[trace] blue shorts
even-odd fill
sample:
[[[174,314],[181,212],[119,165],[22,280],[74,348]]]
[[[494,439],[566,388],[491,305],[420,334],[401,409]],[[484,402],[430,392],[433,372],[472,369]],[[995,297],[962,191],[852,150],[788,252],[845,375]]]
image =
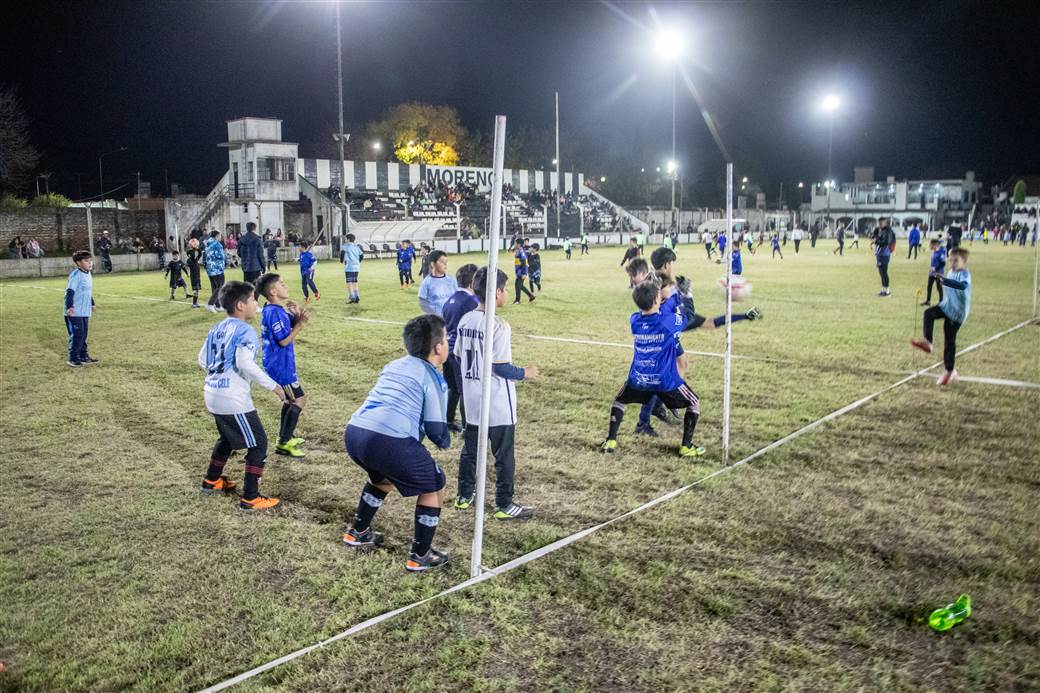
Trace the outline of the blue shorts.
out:
[[[359,272],[353,272],[347,271],[345,273],[346,283],[358,283]]]
[[[352,460],[368,473],[371,483],[376,484],[390,481],[404,497],[436,492],[444,488],[446,479],[444,473],[425,447],[413,437],[397,438],[348,424],[345,434],[345,448]]]

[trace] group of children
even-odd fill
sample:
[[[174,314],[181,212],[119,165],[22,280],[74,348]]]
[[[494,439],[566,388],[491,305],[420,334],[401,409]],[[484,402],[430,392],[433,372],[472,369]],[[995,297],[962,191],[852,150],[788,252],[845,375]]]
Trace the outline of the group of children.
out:
[[[513,365],[510,324],[496,314],[493,335],[485,335],[485,298],[489,282],[493,282],[496,308],[506,303],[508,276],[500,270],[489,279],[487,268],[466,263],[450,278],[445,253],[433,250],[419,300],[425,314],[407,322],[402,337],[408,355],[388,363],[362,405],[353,414],[344,432],[347,455],[369,475],[351,522],[341,538],[346,546],[361,549],[379,546],[383,536],[372,529],[373,519],[393,488],[406,497],[416,496],[414,535],[405,568],[418,573],[445,565],[449,555],[431,545],[439,522],[446,475],[421,442],[426,438],[443,450],[450,446],[452,432],[463,436],[454,508],[464,512],[474,506],[480,407],[485,379],[490,379],[489,443],[496,467],[495,519],[530,519],[536,510],[514,501],[517,382],[539,379],[539,368]],[[268,438],[250,394],[253,382],[272,392],[282,402],[276,453],[295,458],[305,456],[295,431],[306,400],[296,369],[295,340],[311,319],[308,310],[289,300],[289,288],[278,273],[266,273],[254,285],[240,281],[222,282],[216,299],[227,316],[209,331],[197,358],[205,373],[204,398],[218,433],[201,486],[202,494],[235,493],[238,485],[222,473],[233,451],[245,450],[245,476],[238,506],[246,512],[275,508],[280,500],[259,493],[268,450]],[[611,405],[607,437],[599,449],[615,454],[626,404],[643,404],[635,433],[657,436],[650,423],[651,416],[670,422],[680,410],[683,426],[678,454],[685,459],[706,453],[693,439],[700,414],[700,399],[684,378],[687,364],[680,338],[683,332],[699,328],[711,329],[725,325],[725,314],[709,319],[696,313],[689,279],[674,275],[675,251],[662,247],[653,251],[648,265],[634,240],[626,266],[636,309],[629,319],[635,349],[627,378]],[[965,249],[950,252],[950,272],[944,277],[941,250],[934,241],[930,280],[937,282],[941,302],[924,313],[924,339],[913,339],[914,347],[931,353],[934,321],[945,320],[944,384],[954,381],[955,336],[970,310],[971,282]],[[75,252],[65,298],[70,367],[96,363],[86,346],[88,319],[94,309],[90,252]],[[357,302],[357,274],[364,254],[349,235],[342,253],[351,304]],[[521,279],[535,270],[522,239],[516,239],[513,252],[518,303]],[[313,283],[314,259],[307,249],[300,259],[304,293],[317,290]],[[209,262],[197,245],[189,247],[188,270],[197,294],[199,262]],[[410,282],[410,258],[397,253],[402,285]],[[491,338],[492,371],[483,373],[483,348]],[[753,307],[732,321],[761,319],[761,312]],[[249,323],[261,312],[260,337]],[[171,274],[185,270],[170,266]]]

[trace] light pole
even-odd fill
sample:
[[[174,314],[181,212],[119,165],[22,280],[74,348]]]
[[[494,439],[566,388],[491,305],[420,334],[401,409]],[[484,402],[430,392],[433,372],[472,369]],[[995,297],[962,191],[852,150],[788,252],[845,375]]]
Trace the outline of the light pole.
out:
[[[102,164],[103,157],[107,155],[125,151],[127,151],[127,147],[124,146],[117,149],[101,154],[98,159],[99,175],[99,198],[104,199],[103,173]]]
[[[829,94],[823,99],[822,106],[828,117],[828,163],[827,184],[825,188],[827,196],[827,222],[829,228],[832,182],[832,160],[833,138],[833,125],[834,113],[840,106],[840,100],[835,94]]]
[[[111,154],[127,151],[127,147],[124,146],[114,150],[104,153],[99,156],[99,197],[104,198],[103,174],[102,161],[104,156]]]
[[[685,41],[683,36],[674,30],[660,30],[655,38],[655,50],[659,58],[671,64],[672,70],[672,134],[671,163],[675,163],[676,155],[676,128],[677,106],[677,77],[680,61],[685,49]],[[671,219],[673,225],[676,221],[675,194],[676,175],[673,167],[671,183]]]
[[[346,210],[347,197],[346,196],[345,155],[344,146],[349,137],[344,131],[343,87],[342,74],[342,51],[341,30],[340,7],[341,3],[336,3],[337,44],[338,130],[335,136],[339,149],[341,189],[340,202],[341,219],[340,234],[349,233],[349,216]],[[330,229],[329,245],[334,246],[331,230]]]

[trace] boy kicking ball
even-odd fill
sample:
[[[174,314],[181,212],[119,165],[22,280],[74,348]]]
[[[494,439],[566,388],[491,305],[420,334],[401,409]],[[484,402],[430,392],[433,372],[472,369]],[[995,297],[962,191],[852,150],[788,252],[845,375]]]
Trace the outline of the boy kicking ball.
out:
[[[912,338],[911,344],[925,353],[932,353],[933,347],[932,342],[935,320],[940,319],[944,320],[944,348],[943,359],[945,370],[936,383],[940,385],[947,385],[958,380],[958,375],[955,369],[956,347],[956,334],[969,315],[971,300],[971,274],[967,268],[968,254],[966,249],[958,247],[951,250],[949,254],[950,269],[944,277],[940,270],[933,270],[931,275],[947,289],[941,292],[941,300],[939,305],[928,308],[923,315],[923,339]]]
[[[443,450],[451,445],[446,420],[447,386],[437,369],[443,365],[449,354],[445,324],[439,316],[425,315],[409,320],[402,334],[408,355],[388,363],[364,403],[352,416],[345,431],[346,452],[369,476],[350,526],[342,537],[343,544],[356,549],[372,548],[382,544],[383,535],[371,529],[372,520],[391,490],[396,488],[403,497],[417,496],[414,519],[414,535],[405,568],[410,572],[423,572],[443,566],[449,561],[448,554],[431,546],[439,523],[445,482],[444,473],[421,442],[425,436]]]
[[[264,370],[283,390],[285,397],[281,412],[279,438],[274,450],[278,454],[301,458],[306,455],[297,447],[305,441],[295,436],[295,430],[305,403],[305,395],[297,375],[295,356],[295,341],[298,334],[309,321],[310,313],[305,309],[301,309],[293,302],[288,300],[289,289],[279,274],[267,273],[258,280],[256,294],[267,299],[262,311],[261,330]]]
[[[264,469],[267,450],[267,437],[250,395],[251,382],[255,382],[272,392],[284,402],[286,393],[255,363],[259,345],[256,332],[249,324],[258,312],[253,285],[232,280],[220,290],[219,301],[228,316],[211,329],[198,355],[198,363],[206,372],[204,395],[206,407],[213,414],[219,437],[213,448],[209,465],[201,487],[202,494],[231,493],[237,486],[221,473],[233,450],[245,449],[245,484],[240,504],[241,509],[249,511],[270,509],[278,505],[280,500],[259,495],[259,485]]]

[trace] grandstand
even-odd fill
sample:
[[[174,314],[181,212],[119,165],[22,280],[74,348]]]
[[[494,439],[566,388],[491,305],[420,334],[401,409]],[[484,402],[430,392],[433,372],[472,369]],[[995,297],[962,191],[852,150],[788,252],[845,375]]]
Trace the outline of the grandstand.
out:
[[[317,240],[321,246],[347,232],[341,221],[341,204],[346,204],[349,228],[367,248],[373,246],[380,252],[406,237],[416,242],[456,241],[456,250],[463,250],[462,240],[486,238],[489,221],[491,169],[375,161],[344,161],[342,174],[339,160],[298,158],[296,143],[282,142],[280,119],[248,117],[228,121],[228,141],[220,144],[229,151],[228,169],[206,197],[179,197],[166,204],[167,228],[183,239],[195,228],[215,228],[227,233],[239,233],[252,221],[262,230],[280,228],[302,239]],[[648,230],[647,224],[586,186],[582,174],[506,168],[504,191],[505,236],[576,237],[582,233]]]

